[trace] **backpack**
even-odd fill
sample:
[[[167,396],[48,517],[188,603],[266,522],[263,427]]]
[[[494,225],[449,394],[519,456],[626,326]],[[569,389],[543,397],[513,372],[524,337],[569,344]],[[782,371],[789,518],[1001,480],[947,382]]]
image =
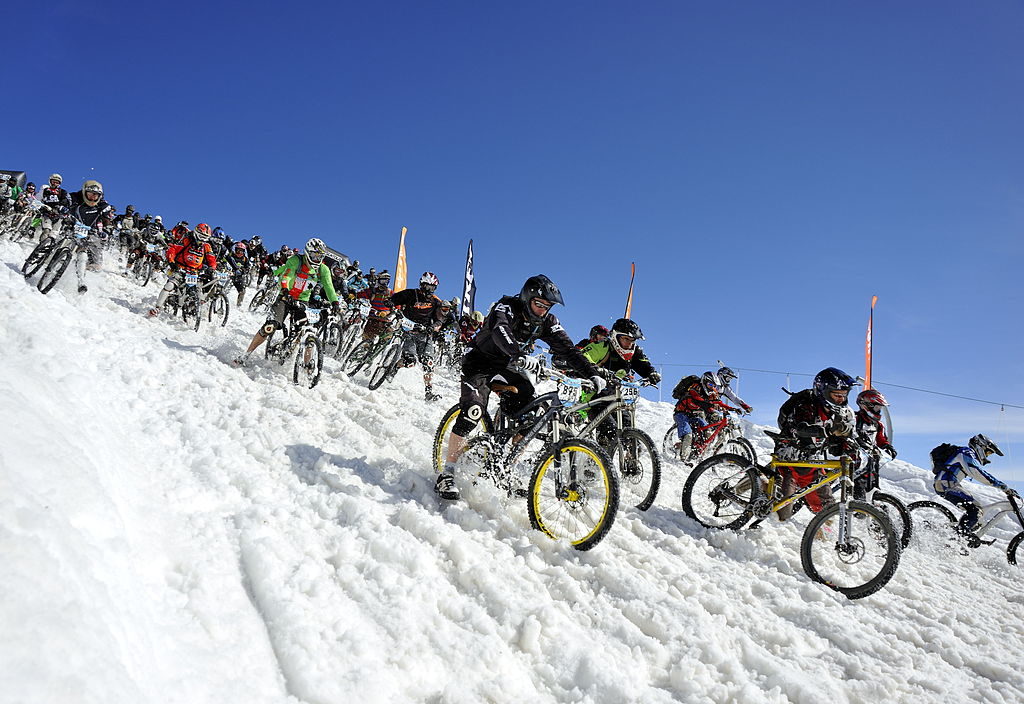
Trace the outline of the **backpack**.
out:
[[[933,471],[938,471],[944,468],[947,462],[955,456],[960,451],[960,447],[949,443],[943,443],[929,451],[931,458],[933,467]]]
[[[693,385],[701,381],[701,377],[697,375],[690,375],[681,379],[674,388],[672,392],[672,397],[678,400],[682,399]]]

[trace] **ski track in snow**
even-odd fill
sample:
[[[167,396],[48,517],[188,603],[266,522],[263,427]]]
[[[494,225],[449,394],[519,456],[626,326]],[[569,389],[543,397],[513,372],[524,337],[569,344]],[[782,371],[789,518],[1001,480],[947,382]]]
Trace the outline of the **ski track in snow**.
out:
[[[233,309],[227,328],[189,330],[178,320],[145,318],[159,287],[142,288],[114,273],[116,258],[107,254],[106,273],[88,273],[89,293],[79,297],[71,271],[47,297],[26,283],[18,269],[29,249],[0,240],[0,342],[4,351],[0,381],[0,544],[4,553],[0,702],[731,702],[1024,701],[1024,678],[1016,665],[1024,647],[1020,574],[1004,561],[1009,521],[996,533],[997,543],[966,556],[905,551],[894,580],[874,596],[855,602],[808,580],[800,565],[799,542],[806,516],[743,533],[706,531],[683,515],[679,503],[684,476],[667,462],[658,499],[650,511],[621,510],[607,539],[583,554],[531,530],[523,502],[510,502],[487,486],[464,487],[464,501],[442,507],[433,495],[430,447],[439,416],[456,399],[456,381],[440,378],[441,402],[423,403],[420,374],[406,369],[387,387],[370,393],[363,374],[349,381],[329,359],[323,382],[312,391],[291,385],[288,370],[260,360],[244,370],[228,365],[261,320]],[[930,473],[898,460],[883,467],[883,486],[908,501],[928,496]],[[640,424],[658,443],[670,421],[670,405],[641,401]],[[757,428],[751,428],[761,453],[770,447]]]

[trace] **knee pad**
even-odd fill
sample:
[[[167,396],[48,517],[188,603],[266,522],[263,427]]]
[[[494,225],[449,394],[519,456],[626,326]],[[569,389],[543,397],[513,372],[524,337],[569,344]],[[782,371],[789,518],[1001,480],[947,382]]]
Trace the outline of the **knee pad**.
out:
[[[483,410],[479,404],[473,404],[459,415],[454,424],[452,429],[455,434],[465,438],[478,424],[482,416]]]

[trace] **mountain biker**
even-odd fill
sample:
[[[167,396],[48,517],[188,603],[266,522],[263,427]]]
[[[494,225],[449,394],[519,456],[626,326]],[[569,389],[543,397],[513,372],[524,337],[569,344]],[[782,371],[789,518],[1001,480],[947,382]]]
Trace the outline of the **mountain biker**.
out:
[[[604,342],[608,337],[609,333],[609,329],[602,325],[595,325],[590,329],[588,338],[585,338],[576,343],[576,347],[580,349],[585,348],[588,344]]]
[[[753,408],[743,401],[735,392],[731,387],[731,382],[739,377],[734,370],[726,366],[722,366],[716,374],[719,381],[719,392],[721,396],[729,400],[735,405],[741,408],[744,412],[748,414],[752,412]]]
[[[167,280],[159,295],[155,306],[147,313],[151,318],[159,315],[169,294],[174,291],[187,273],[199,273],[205,265],[215,270],[217,262],[209,242],[210,236],[210,227],[204,223],[198,224],[194,232],[190,232],[180,223],[172,230],[181,238],[167,247],[165,258],[169,265],[169,272]]]
[[[293,325],[299,326],[305,319],[305,304],[309,299],[316,285],[322,286],[329,302],[336,311],[340,309],[340,304],[332,283],[329,269],[324,260],[327,254],[326,246],[321,239],[313,237],[307,241],[304,255],[291,255],[281,267],[273,273],[282,287],[279,296],[266,322],[255,334],[246,352],[233,361],[238,366],[244,365],[253,352],[276,330],[282,329],[286,315],[291,312]]]
[[[345,282],[346,290],[352,294],[356,294],[369,288],[369,283],[367,280],[357,268],[349,267],[343,279]]]
[[[459,339],[464,345],[468,345],[473,339],[482,326],[485,318],[481,311],[474,311],[469,315],[464,315],[459,326]]]
[[[227,264],[231,271],[231,280],[238,293],[236,303],[237,306],[241,306],[243,302],[245,291],[246,279],[251,267],[248,248],[244,242],[240,241],[235,243],[225,258]]]
[[[538,339],[548,344],[553,352],[567,357],[571,366],[581,377],[589,378],[598,394],[606,385],[598,369],[575,347],[551,309],[555,304],[564,303],[558,287],[545,275],[535,275],[527,279],[518,295],[502,297],[494,306],[463,358],[461,381],[460,412],[448,440],[444,468],[437,478],[434,490],[441,499],[457,500],[460,496],[454,481],[455,464],[465,448],[467,438],[482,417],[490,391],[488,384],[493,379],[502,381],[511,391],[502,394],[500,405],[504,413],[513,415],[534,398],[534,387],[524,372],[538,369],[537,358],[525,356],[525,352]]]
[[[849,390],[859,381],[837,368],[831,366],[821,371],[815,376],[812,388],[793,393],[780,408],[778,417],[779,433],[771,435],[775,438],[775,457],[779,460],[810,462],[824,460],[827,453],[838,456],[848,449],[855,430],[855,417],[848,405]],[[780,466],[778,470],[782,476],[782,489],[784,496],[791,496],[798,487],[807,487],[819,478],[821,469]],[[833,503],[831,487],[825,486],[806,496],[806,503],[814,513]],[[787,520],[794,510],[791,504],[778,512],[779,520]]]
[[[980,509],[975,498],[970,492],[966,491],[961,483],[965,479],[973,479],[979,483],[997,487],[1009,495],[1017,496],[1017,492],[982,468],[991,462],[988,458],[991,454],[1004,455],[998,446],[985,435],[979,434],[972,437],[964,447],[944,443],[931,451],[934,477],[933,488],[938,495],[955,505],[962,507],[966,511],[957,528],[963,534],[970,533],[979,523]]]
[[[109,226],[114,209],[103,199],[103,189],[101,184],[97,181],[89,179],[85,181],[81,190],[71,194],[72,204],[69,215],[92,229],[86,243],[86,256],[78,256],[76,260],[76,272],[79,284],[78,291],[82,293],[86,292],[85,277],[86,259],[93,268],[97,268],[101,262],[100,245],[94,234]]]
[[[43,189],[40,199],[48,208],[43,210],[40,219],[40,223],[35,229],[33,234],[41,239],[44,232],[49,236],[53,236],[55,227],[58,234],[61,226],[61,221],[58,214],[61,207],[71,208],[72,204],[70,193],[61,187],[62,181],[62,175],[55,173],[49,177],[49,185]]]
[[[865,389],[859,393],[856,399],[857,410],[855,414],[855,436],[858,443],[870,457],[865,471],[854,478],[854,497],[859,500],[865,498],[867,491],[878,486],[877,461],[880,452],[886,452],[893,459],[897,456],[897,452],[886,435],[885,427],[881,419],[882,408],[889,405],[883,394],[875,389]]]
[[[405,318],[415,323],[416,327],[405,335],[402,342],[402,367],[411,367],[419,361],[422,366],[425,389],[425,401],[435,401],[441,397],[432,389],[432,373],[436,352],[433,336],[438,330],[442,320],[441,301],[435,294],[439,281],[434,273],[427,271],[420,278],[418,288],[405,290],[394,293],[391,298],[392,303]]]
[[[721,413],[739,410],[722,402],[719,396],[721,383],[714,371],[706,371],[700,377],[690,376],[682,378],[673,390],[673,397],[677,399],[673,415],[679,439],[675,446],[679,458],[683,461],[688,460],[692,451],[693,433],[716,421]]]
[[[392,292],[389,286],[391,278],[390,273],[385,270],[376,275],[372,286],[357,293],[357,298],[369,300],[370,306],[362,334],[362,340],[368,340],[386,333],[390,330],[390,323],[393,313]]]
[[[595,338],[595,329],[600,328],[606,332],[596,337],[603,338],[585,345],[582,349],[584,357],[608,375],[623,378],[633,372],[647,380],[653,385],[660,383],[661,377],[637,343],[645,338],[639,326],[630,319],[620,318],[613,325],[610,333],[602,326],[596,326],[591,331],[591,339]],[[598,428],[598,439],[601,444],[607,446],[613,441],[616,430],[615,420],[610,416],[602,421]],[[612,389],[606,389],[601,393],[590,396],[591,399],[613,395]]]

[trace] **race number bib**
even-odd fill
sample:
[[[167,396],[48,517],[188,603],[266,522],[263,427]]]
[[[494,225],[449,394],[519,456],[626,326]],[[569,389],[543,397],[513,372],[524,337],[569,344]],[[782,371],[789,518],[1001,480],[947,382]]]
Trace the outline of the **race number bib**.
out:
[[[628,405],[634,404],[639,396],[640,383],[632,381],[622,381],[620,384],[622,401]]]
[[[194,273],[187,273],[184,279],[186,286],[196,286],[198,283],[198,274],[193,272]]]
[[[87,238],[90,232],[91,228],[88,226],[80,222],[76,222],[74,226],[74,236],[79,240]]]
[[[572,406],[579,402],[582,394],[582,384],[581,380],[572,378],[559,379],[558,386],[558,395],[559,399],[564,406]]]

